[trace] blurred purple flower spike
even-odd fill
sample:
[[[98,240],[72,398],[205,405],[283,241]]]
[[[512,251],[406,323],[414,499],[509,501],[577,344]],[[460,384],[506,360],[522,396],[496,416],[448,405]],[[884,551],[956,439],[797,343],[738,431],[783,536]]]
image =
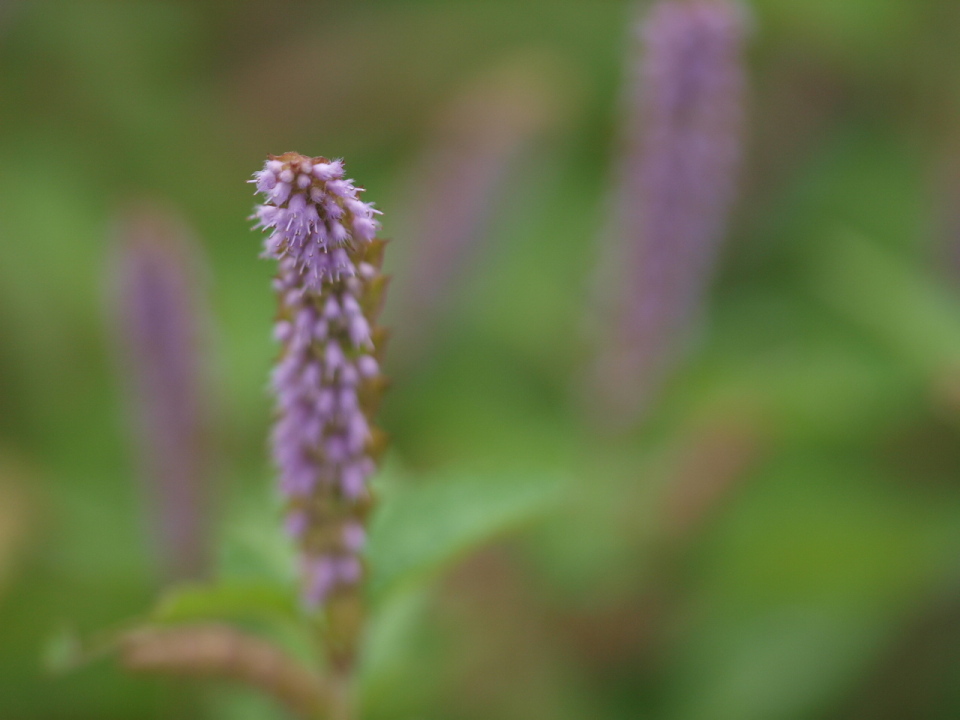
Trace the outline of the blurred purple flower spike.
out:
[[[180,217],[160,206],[144,203],[126,212],[118,223],[119,253],[115,269],[115,303],[119,319],[125,372],[133,395],[141,455],[151,512],[159,537],[160,552],[168,575],[175,579],[195,578],[206,572],[208,561],[208,537],[214,524],[210,517],[211,467],[208,440],[210,395],[203,352],[209,316],[200,294],[198,249]]]
[[[740,162],[745,80],[742,57],[745,17],[740,5],[732,0],[661,0],[650,11],[640,30],[645,54],[632,87],[615,213],[617,239],[609,247],[607,272],[616,276],[616,281],[604,276],[604,284],[616,288],[610,311],[614,318],[613,336],[598,363],[598,388],[607,409],[619,421],[643,415],[699,318],[735,191]]]
[[[269,231],[263,256],[277,259],[280,269],[274,285],[281,306],[274,334],[284,350],[271,378],[279,412],[272,436],[273,457],[280,473],[280,488],[288,503],[286,529],[299,544],[304,601],[312,609],[326,604],[335,594],[355,590],[364,573],[358,557],[364,542],[363,522],[371,504],[368,482],[384,445],[383,435],[371,423],[386,384],[377,355],[386,336],[375,324],[386,279],[380,272],[384,242],[375,239],[377,210],[358,199],[361,189],[345,178],[342,162],[288,153],[271,157],[253,181],[267,201],[254,212],[259,226]]]
[[[479,257],[499,205],[514,189],[509,176],[523,153],[565,114],[556,89],[558,72],[550,57],[524,56],[480,75],[443,107],[433,123],[426,148],[410,173],[409,196],[404,205],[410,209],[404,223],[404,236],[412,258],[398,288],[396,323],[404,325],[398,349],[403,361],[415,365],[428,351],[431,337],[456,286],[464,280],[471,261]]]

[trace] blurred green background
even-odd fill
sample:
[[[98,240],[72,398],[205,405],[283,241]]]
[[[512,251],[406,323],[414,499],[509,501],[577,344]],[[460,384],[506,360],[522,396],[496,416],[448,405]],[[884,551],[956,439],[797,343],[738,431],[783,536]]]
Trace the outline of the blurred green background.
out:
[[[160,592],[158,564],[151,550],[112,341],[109,277],[112,222],[125,203],[145,196],[176,207],[194,228],[206,255],[217,437],[218,545],[229,566],[231,542],[254,522],[254,543],[281,545],[266,446],[271,404],[264,387],[273,356],[271,264],[257,259],[260,237],[250,231],[251,189],[245,182],[269,152],[339,156],[381,209],[393,280],[394,384],[382,421],[395,440],[386,473],[400,484],[467,473],[520,478],[547,473],[571,478],[562,504],[396,602],[372,656],[365,717],[386,719],[653,718],[668,720],[960,718],[960,54],[960,5],[936,0],[758,0],[751,3],[750,122],[743,186],[700,341],[645,424],[623,437],[603,432],[585,408],[581,386],[596,348],[588,341],[590,283],[609,199],[625,63],[639,6],[612,0],[110,2],[5,0],[0,7],[0,719],[75,718],[284,717],[252,693],[126,676],[107,660],[58,677],[43,667],[52,640],[65,626],[88,636],[142,615]],[[541,78],[549,101],[532,140],[502,181],[474,261],[457,270],[430,328],[396,310],[412,289],[418,216],[409,194],[445,107],[504,66]]]

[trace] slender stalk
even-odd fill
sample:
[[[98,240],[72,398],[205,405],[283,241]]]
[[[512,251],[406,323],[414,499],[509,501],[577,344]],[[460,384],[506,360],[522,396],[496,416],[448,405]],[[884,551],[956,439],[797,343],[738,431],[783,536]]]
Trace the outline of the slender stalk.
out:
[[[355,720],[355,705],[352,688],[353,682],[353,672],[340,672],[334,671],[329,678],[330,703],[328,716],[330,720]]]

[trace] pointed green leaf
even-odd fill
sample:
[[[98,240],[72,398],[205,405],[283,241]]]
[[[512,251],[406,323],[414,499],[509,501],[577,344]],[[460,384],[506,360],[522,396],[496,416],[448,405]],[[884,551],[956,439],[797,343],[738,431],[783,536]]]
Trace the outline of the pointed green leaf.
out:
[[[909,366],[923,372],[936,372],[960,366],[960,303],[954,295],[935,281],[931,274],[909,258],[901,257],[854,235],[839,236],[828,262],[823,262],[815,279],[820,295],[839,311],[871,333]]]
[[[423,483],[396,489],[385,497],[380,510],[373,518],[368,556],[372,574],[369,589],[374,602],[378,602],[393,588],[427,575],[497,535],[524,523],[545,511],[557,500],[565,483],[557,475],[516,473],[507,475],[463,475],[436,478]]]
[[[297,621],[299,616],[291,589],[283,586],[266,583],[224,583],[205,585],[188,585],[175,588],[163,596],[151,615],[151,620],[160,623],[174,623],[207,620],[236,620]]]

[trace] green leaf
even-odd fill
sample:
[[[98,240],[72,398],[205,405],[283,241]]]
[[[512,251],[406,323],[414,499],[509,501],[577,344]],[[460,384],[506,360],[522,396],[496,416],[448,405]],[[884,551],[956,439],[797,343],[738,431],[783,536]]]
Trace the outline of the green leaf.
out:
[[[863,676],[863,671],[889,641],[888,632],[892,618],[874,613],[838,612],[836,608],[810,605],[794,607],[757,615],[723,629],[709,628],[685,652],[679,672],[685,692],[675,701],[679,710],[677,717],[687,720],[768,720],[772,718],[801,718],[818,717],[818,712]]]
[[[188,585],[175,588],[164,595],[152,613],[150,619],[159,623],[175,623],[206,620],[235,620],[298,621],[299,614],[290,588],[268,583],[246,583]]]
[[[854,235],[847,234],[838,237],[828,261],[822,261],[815,280],[818,293],[842,314],[868,331],[910,368],[927,373],[936,373],[960,366],[960,303],[954,295],[938,283],[916,263],[874,245]]]
[[[710,541],[698,552],[697,601],[674,645],[675,718],[686,720],[768,720],[772,718],[811,718],[824,716],[824,708],[863,683],[898,636],[910,613],[927,606],[953,574],[960,540],[957,509],[932,493],[918,496],[907,484],[894,482],[896,469],[886,475],[871,462],[856,462],[804,449],[770,462],[751,478],[751,485],[712,530]]]
[[[410,661],[423,653],[423,628],[429,613],[428,593],[420,587],[394,593],[379,605],[375,614],[371,617],[363,648],[360,681],[361,696],[363,700],[364,715],[378,716],[384,713],[397,717],[407,715],[416,716],[415,708],[406,707],[430,687],[429,673],[424,673],[420,663]]]
[[[71,671],[82,664],[84,660],[84,654],[81,642],[76,630],[63,626],[45,640],[42,650],[42,660],[44,669],[51,674],[60,675]]]
[[[52,675],[66,675],[90,664],[111,656],[116,650],[124,634],[137,627],[139,621],[128,621],[108,629],[102,630],[89,637],[82,637],[73,627],[63,626],[46,638],[41,649],[42,667]]]
[[[465,475],[438,478],[409,487],[396,488],[384,498],[380,510],[373,518],[368,555],[371,571],[369,590],[375,604],[393,589],[428,575],[488,540],[543,513],[557,500],[565,483],[556,475],[537,473],[519,474]]]
[[[218,573],[234,582],[240,581],[251,584],[271,584],[277,586],[293,586],[298,575],[295,559],[295,546],[281,530],[282,513],[278,500],[265,484],[260,491],[253,493],[244,501],[229,509],[229,521],[226,525],[226,534],[220,550]]]

